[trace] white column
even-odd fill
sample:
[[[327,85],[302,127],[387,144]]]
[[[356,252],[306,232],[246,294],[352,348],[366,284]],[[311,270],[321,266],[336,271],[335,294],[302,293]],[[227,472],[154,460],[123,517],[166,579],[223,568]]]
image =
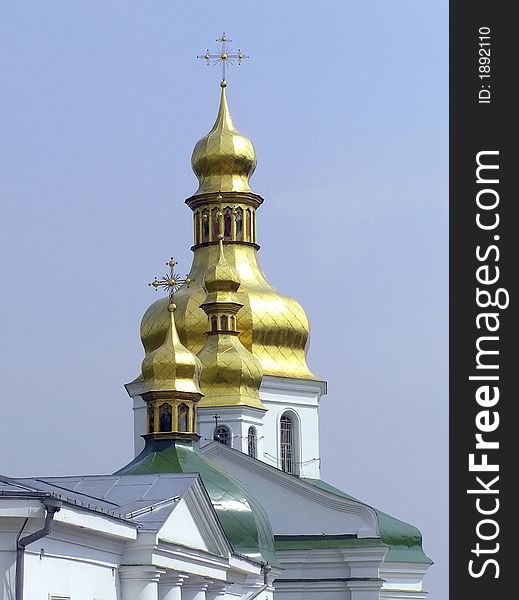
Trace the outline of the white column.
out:
[[[192,579],[190,578],[183,583],[182,590],[182,600],[206,600],[206,591],[208,587],[208,582],[202,579]]]
[[[120,568],[119,573],[122,595],[120,600],[158,600],[158,582],[162,571],[151,565],[125,566]]]
[[[184,582],[188,576],[187,574],[173,573],[162,575],[158,585],[158,596],[159,600],[181,600],[182,596],[181,589]]]
[[[206,592],[206,600],[224,600],[225,595],[227,590],[228,584],[221,582],[216,582],[209,584],[208,588]]]

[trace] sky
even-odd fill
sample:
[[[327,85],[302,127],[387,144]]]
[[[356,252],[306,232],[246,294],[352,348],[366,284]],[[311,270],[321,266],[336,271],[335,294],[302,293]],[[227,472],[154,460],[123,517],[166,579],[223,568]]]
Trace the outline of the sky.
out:
[[[236,126],[254,142],[259,161],[251,188],[265,199],[257,217],[260,264],[272,285],[302,302],[311,322],[310,368],[329,385],[320,409],[322,478],[347,492],[422,529],[425,550],[436,562],[425,579],[431,600],[447,599],[448,519],[448,296],[448,8],[446,0],[263,2],[192,3],[127,0],[28,0],[0,3],[0,254],[0,375],[2,379],[0,430],[0,472],[11,476],[111,473],[132,458],[133,421],[131,403],[122,385],[138,375],[143,354],[139,338],[140,317],[156,296],[146,285],[173,254],[183,272],[190,271],[192,237],[191,212],[182,202],[198,187],[189,163],[193,145],[210,129],[218,109],[219,71],[197,59],[224,31],[251,59],[228,72],[228,101]]]

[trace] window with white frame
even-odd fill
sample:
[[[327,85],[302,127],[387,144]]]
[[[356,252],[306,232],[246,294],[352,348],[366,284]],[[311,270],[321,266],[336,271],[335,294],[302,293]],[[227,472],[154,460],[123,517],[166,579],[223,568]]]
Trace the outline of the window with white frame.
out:
[[[294,417],[288,413],[284,413],[280,420],[280,456],[281,470],[287,473],[295,474],[295,428]]]
[[[257,458],[257,435],[255,426],[250,426],[248,430],[247,442],[248,450],[248,455],[254,458]]]

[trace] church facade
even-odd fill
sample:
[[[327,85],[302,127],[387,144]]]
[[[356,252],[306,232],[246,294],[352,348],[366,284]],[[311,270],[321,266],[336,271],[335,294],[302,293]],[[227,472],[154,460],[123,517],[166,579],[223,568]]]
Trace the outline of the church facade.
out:
[[[133,407],[135,458],[112,475],[19,479],[0,476],[0,597],[9,600],[248,600],[253,598],[283,600],[425,600],[422,579],[432,562],[423,552],[420,531],[326,483],[320,477],[319,404],[327,386],[310,371],[306,361],[310,324],[299,302],[274,290],[259,266],[256,214],[264,200],[250,189],[250,178],[257,166],[253,144],[235,128],[230,113],[223,79],[218,114],[211,131],[195,145],[191,162],[200,186],[185,202],[193,214],[193,265],[185,280],[176,275],[174,259],[168,262],[169,274],[153,283],[169,292],[146,310],[140,326],[144,357],[138,377],[126,386]]]

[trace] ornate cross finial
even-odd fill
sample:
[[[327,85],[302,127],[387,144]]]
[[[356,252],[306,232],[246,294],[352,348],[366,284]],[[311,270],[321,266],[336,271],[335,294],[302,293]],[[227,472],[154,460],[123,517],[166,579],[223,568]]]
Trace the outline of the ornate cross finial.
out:
[[[239,49],[236,54],[234,51],[226,45],[233,41],[227,38],[225,32],[224,32],[220,38],[215,41],[221,44],[219,51],[212,53],[208,49],[204,55],[197,56],[197,58],[205,60],[208,66],[212,60],[213,61],[213,65],[220,64],[222,69],[222,86],[225,87],[226,79],[226,64],[234,65],[235,60],[240,65],[242,60],[250,58]]]
[[[160,287],[168,292],[169,300],[169,305],[173,304],[173,294],[180,289],[185,283],[188,288],[192,281],[186,274],[186,278],[182,278],[173,270],[178,263],[171,257],[169,261],[165,265],[169,267],[169,272],[164,275],[162,279],[158,279],[155,277],[154,281],[147,285],[152,286],[157,290]]]

